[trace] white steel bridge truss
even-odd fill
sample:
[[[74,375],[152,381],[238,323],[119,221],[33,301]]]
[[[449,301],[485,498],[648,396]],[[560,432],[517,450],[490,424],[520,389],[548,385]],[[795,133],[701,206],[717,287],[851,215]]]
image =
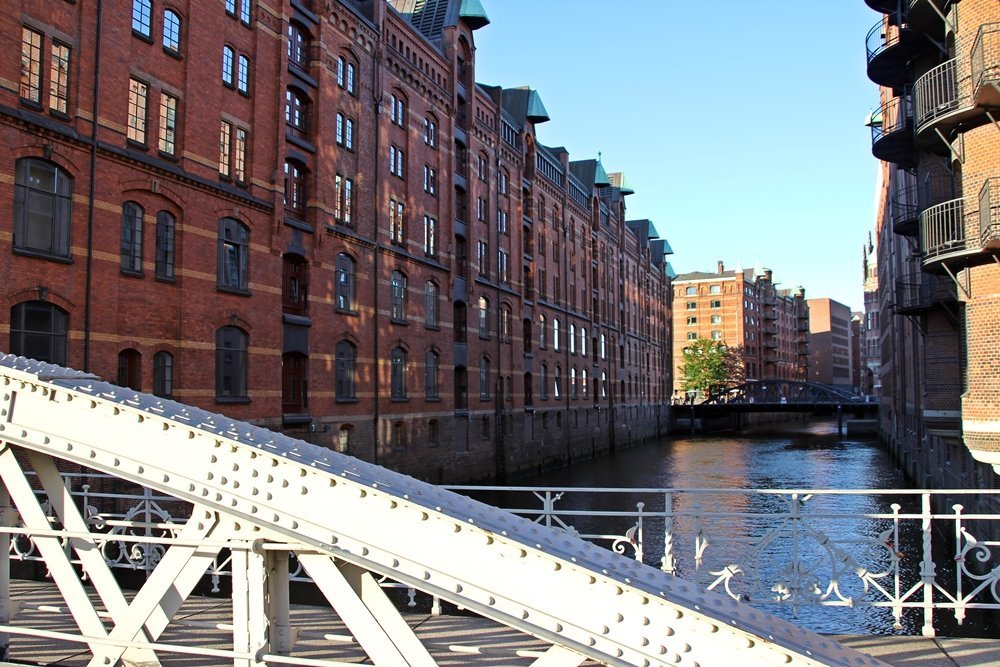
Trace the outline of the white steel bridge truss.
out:
[[[10,540],[28,534],[43,557],[95,665],[158,665],[170,648],[159,642],[174,616],[220,553],[229,552],[232,564],[233,649],[222,654],[236,666],[344,663],[295,660],[292,656],[295,633],[289,625],[288,560],[291,553],[311,577],[374,665],[435,665],[434,659],[381,589],[376,577],[386,577],[453,603],[552,645],[532,664],[542,667],[578,666],[588,660],[610,665],[882,665],[879,661],[738,602],[574,537],[394,472],[216,414],[111,385],[87,374],[7,355],[0,357],[0,480],[0,501],[0,554],[6,559]],[[188,522],[157,541],[169,545],[139,591],[127,598],[101,552],[109,536],[92,528],[71,497],[57,470],[57,460],[108,474],[193,505]],[[12,625],[8,563],[0,571],[0,633],[44,633]],[[79,567],[100,600],[89,597]],[[6,650],[6,635],[0,635],[0,649]],[[35,487],[44,491],[44,508]]]

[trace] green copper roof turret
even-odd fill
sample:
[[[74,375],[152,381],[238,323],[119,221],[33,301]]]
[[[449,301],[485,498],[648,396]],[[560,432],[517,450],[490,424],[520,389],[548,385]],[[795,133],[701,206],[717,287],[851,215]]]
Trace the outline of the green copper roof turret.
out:
[[[468,23],[473,30],[481,28],[489,24],[490,21],[480,1],[481,0],[462,0],[459,16]]]
[[[594,186],[599,187],[606,187],[611,185],[611,182],[604,168],[600,159],[597,159],[594,177]]]

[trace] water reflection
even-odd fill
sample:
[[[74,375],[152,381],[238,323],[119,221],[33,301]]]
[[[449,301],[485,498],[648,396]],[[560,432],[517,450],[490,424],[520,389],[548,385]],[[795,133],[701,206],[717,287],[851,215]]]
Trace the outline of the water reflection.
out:
[[[916,635],[923,619],[911,611],[903,616],[902,628],[894,629],[895,620],[890,609],[865,607],[793,607],[765,604],[786,592],[774,581],[791,581],[829,599],[865,595],[864,584],[822,541],[829,536],[845,556],[867,563],[876,575],[891,565],[894,550],[912,554],[901,561],[903,590],[918,579],[919,533],[900,535],[898,546],[883,534],[892,524],[887,519],[811,520],[805,524],[810,539],[796,540],[800,565],[791,568],[783,545],[780,555],[765,547],[787,538],[804,523],[786,516],[806,506],[786,496],[713,494],[697,496],[678,495],[670,499],[674,512],[683,514],[674,520],[675,544],[680,575],[706,583],[729,576],[733,588],[767,610],[818,632],[884,634],[901,631]],[[717,489],[887,489],[905,487],[904,477],[873,440],[837,437],[835,422],[795,423],[791,429],[733,437],[705,437],[669,439],[517,482],[524,486]],[[807,500],[809,514],[889,514],[892,498],[864,495],[816,496]],[[608,510],[636,500],[602,494],[573,494],[573,509]],[[622,534],[621,520],[574,517],[573,526],[581,532]],[[659,567],[664,553],[664,545],[647,540],[643,561]],[[667,501],[663,496],[644,498],[646,511],[661,511]],[[726,565],[736,562],[753,563],[754,571],[726,572]],[[647,520],[647,535],[661,535],[662,519]],[[896,498],[906,511],[918,511],[918,499]],[[714,519],[709,533],[699,516],[706,512],[725,515]],[[699,532],[707,543],[702,564],[696,561]],[[747,552],[747,538],[758,538],[764,547]],[[831,590],[829,582],[839,574],[840,590]],[[892,589],[891,577],[874,580]]]

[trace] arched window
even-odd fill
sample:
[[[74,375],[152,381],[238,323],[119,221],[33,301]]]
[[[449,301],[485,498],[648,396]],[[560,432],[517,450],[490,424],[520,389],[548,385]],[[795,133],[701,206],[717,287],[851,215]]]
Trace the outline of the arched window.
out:
[[[603,332],[600,336],[600,358],[605,361],[606,357],[606,337]]]
[[[218,240],[217,285],[220,289],[242,291],[246,291],[248,287],[249,229],[240,222],[232,218],[223,218],[218,225]]]
[[[66,172],[50,162],[32,158],[17,159],[15,170],[14,225],[13,246],[15,250],[64,258],[70,256],[71,211],[73,179]]]
[[[406,351],[400,347],[392,348],[390,359],[391,363],[391,397],[394,399],[403,399],[407,398],[407,379],[406,377],[407,369],[406,365],[407,357]]]
[[[133,0],[132,5],[132,28],[133,32],[147,38],[151,37],[151,22],[152,4],[150,0]]]
[[[560,342],[560,324],[558,318],[553,318],[553,329],[552,333],[553,349],[557,351],[559,350]]]
[[[511,342],[511,323],[512,315],[510,306],[503,304],[500,309],[499,335],[502,342]]]
[[[164,49],[173,53],[178,53],[180,48],[181,30],[181,17],[175,12],[169,9],[164,11],[163,18],[164,23],[163,28],[163,37],[162,44]]]
[[[216,399],[247,399],[247,361],[248,335],[240,328],[233,326],[224,326],[217,330],[216,339]]]
[[[571,397],[575,399],[578,398],[577,370],[575,366],[571,368],[570,375],[570,393]]]
[[[336,399],[339,401],[356,399],[356,383],[357,371],[356,367],[357,349],[355,345],[348,341],[341,341],[336,344],[335,355],[335,389]]]
[[[530,318],[525,318],[523,321],[523,327],[522,336],[524,344],[524,353],[527,354],[532,352],[532,341],[533,337],[532,326],[532,322]]]
[[[161,351],[154,354],[153,361],[153,394],[160,397],[168,398],[172,398],[173,380],[173,366],[174,362],[172,353]]]
[[[489,321],[490,317],[490,304],[488,299],[482,296],[479,299],[479,334],[480,338],[490,338],[490,333]]]
[[[697,295],[697,287],[694,286],[690,286],[686,288],[685,293],[688,296],[692,296]]]
[[[454,342],[463,343],[467,342],[467,307],[465,303],[461,301],[456,301],[453,305],[453,320]]]
[[[558,400],[561,396],[561,368],[557,365],[554,370],[553,381],[553,397]]]
[[[142,243],[144,210],[139,204],[133,201],[127,201],[122,208],[122,217],[120,251],[120,262],[121,270],[126,273],[138,274],[142,273]]]
[[[548,384],[549,380],[548,375],[548,369],[547,365],[543,363],[540,369],[540,397],[543,401],[548,399]]]
[[[173,280],[175,276],[175,236],[176,222],[174,216],[167,211],[158,211],[156,218],[155,263],[155,275],[158,279]]]
[[[454,379],[454,398],[456,410],[467,410],[468,406],[468,390],[467,369],[463,364],[455,366],[453,375]]]
[[[116,383],[120,386],[129,388],[137,391],[141,391],[141,355],[137,350],[129,348],[121,351],[118,356],[118,366]]]
[[[524,373],[523,380],[524,402],[525,407],[529,407],[533,406],[533,379],[531,373]]]
[[[490,362],[488,358],[482,357],[479,363],[479,373],[480,395],[480,399],[485,400],[489,399],[491,395],[491,391],[490,387],[491,383],[490,374]]]
[[[585,357],[587,354],[587,331],[585,327],[581,327],[580,334],[580,354]]]
[[[309,48],[309,37],[307,32],[298,23],[290,22],[288,26],[288,43],[287,54],[289,62],[294,65],[304,69],[308,66]]]
[[[439,354],[433,350],[429,350],[425,356],[425,375],[424,379],[425,385],[425,399],[439,399],[439,380],[438,376],[439,364]]]
[[[225,85],[233,87],[235,79],[235,53],[233,48],[224,44],[222,59],[222,80]]]
[[[407,278],[401,271],[393,271],[391,278],[391,319],[398,322],[405,322],[407,309]]]
[[[428,280],[425,284],[425,327],[435,329],[440,327],[439,316],[439,289],[436,283]]]
[[[28,301],[16,305],[11,308],[9,351],[13,354],[60,365],[67,365],[68,313],[50,303],[41,301]]]
[[[352,94],[356,93],[356,66],[344,57],[339,56],[337,66],[337,82],[339,87]]]
[[[586,369],[581,369],[580,376],[580,382],[582,390],[582,395],[584,399],[588,398],[589,394],[588,375]]]
[[[569,352],[572,354],[576,354],[576,327],[574,323],[570,323],[569,327],[568,338]]]
[[[336,310],[347,312],[354,312],[356,300],[355,281],[355,261],[349,254],[339,252],[336,263]]]
[[[246,56],[241,54],[238,58],[237,80],[236,83],[238,91],[244,94],[248,94],[249,90],[249,73],[250,69],[249,64],[249,60]]]
[[[544,314],[539,314],[539,349],[546,349],[546,318]]]

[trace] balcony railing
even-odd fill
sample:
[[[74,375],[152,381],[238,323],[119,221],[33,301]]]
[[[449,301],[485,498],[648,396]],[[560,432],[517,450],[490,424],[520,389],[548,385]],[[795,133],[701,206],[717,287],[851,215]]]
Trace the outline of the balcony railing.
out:
[[[996,86],[1000,81],[1000,22],[981,25],[971,52],[972,86],[972,102],[979,106],[995,106],[1000,105],[1000,91]]]
[[[1000,249],[1000,177],[994,177],[986,180],[980,192],[979,199],[979,228],[981,245],[982,249]]]
[[[964,199],[958,198],[930,207],[921,214],[921,245],[923,249],[923,262],[925,266],[936,263],[949,255],[960,253],[967,249],[967,240],[965,230]]]
[[[913,105],[909,94],[905,94],[888,100],[881,107],[879,113],[881,121],[871,123],[872,151],[874,156],[884,161],[905,165],[910,163],[914,160],[913,143]]]
[[[919,232],[919,217],[921,212],[929,207],[955,197],[954,178],[949,174],[932,174],[924,177],[918,182],[896,189],[890,197],[890,220],[895,233],[905,235],[916,236]]]
[[[918,133],[930,123],[971,106],[971,98],[967,90],[962,90],[969,87],[967,81],[963,81],[957,67],[957,59],[952,59],[933,68],[920,77],[914,85],[915,124]]]
[[[956,301],[956,289],[954,281],[946,277],[928,274],[921,271],[914,271],[896,280],[894,309],[897,314],[904,315],[909,315],[927,311],[936,304]]]
[[[903,86],[910,76],[908,66],[911,59],[923,46],[922,41],[897,14],[882,18],[872,27],[866,38],[867,64],[867,72],[869,79],[880,85],[896,88]]]

